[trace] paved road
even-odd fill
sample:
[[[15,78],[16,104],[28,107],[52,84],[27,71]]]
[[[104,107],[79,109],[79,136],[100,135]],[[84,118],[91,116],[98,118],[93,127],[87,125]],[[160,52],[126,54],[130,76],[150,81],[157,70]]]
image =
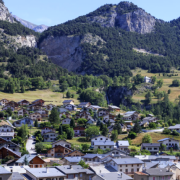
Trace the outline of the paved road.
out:
[[[31,137],[27,140],[26,146],[26,150],[30,153],[28,154],[37,154],[35,150],[35,138],[33,136]]]
[[[164,128],[160,129],[152,130],[141,130],[144,132],[163,132]]]

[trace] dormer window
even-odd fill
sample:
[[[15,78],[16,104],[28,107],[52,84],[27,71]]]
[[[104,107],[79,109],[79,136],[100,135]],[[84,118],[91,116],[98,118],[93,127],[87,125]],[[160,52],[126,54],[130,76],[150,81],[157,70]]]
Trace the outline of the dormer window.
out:
[[[103,138],[100,138],[100,140],[103,140]]]

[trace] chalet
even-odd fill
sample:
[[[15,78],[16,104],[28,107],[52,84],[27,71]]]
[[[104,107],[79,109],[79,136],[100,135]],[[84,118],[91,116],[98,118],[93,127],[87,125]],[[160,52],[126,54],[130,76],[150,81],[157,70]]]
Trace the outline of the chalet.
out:
[[[145,120],[144,119],[141,123],[140,121],[140,126],[143,127],[149,127],[149,121]]]
[[[97,162],[101,163],[106,162],[112,159],[111,155],[103,154],[87,154],[82,157],[82,158],[84,161],[89,163],[90,162]]]
[[[91,147],[94,147],[95,142],[100,142],[111,141],[111,139],[107,137],[100,135],[98,136],[97,136],[91,139]]]
[[[57,166],[56,168],[60,170],[62,173],[66,174],[66,179],[77,180],[75,179],[80,180],[91,180],[94,175],[94,171],[93,173],[92,171],[88,169],[84,169],[82,166],[78,165],[64,165],[62,166]]]
[[[109,114],[102,116],[103,118],[103,120],[106,124],[109,120],[111,124],[115,123],[115,120],[116,116]]]
[[[130,111],[126,112],[123,116],[123,120],[131,120],[135,121],[139,119],[138,118],[139,113],[135,111]]]
[[[41,135],[45,134],[49,132],[54,132],[55,134],[56,130],[54,128],[48,127],[43,127],[41,130]]]
[[[92,104],[89,102],[81,102],[78,106],[78,108],[86,108],[90,106]]]
[[[77,126],[79,127],[74,127],[73,131],[74,129],[74,135],[77,136],[85,136],[85,127],[83,127]]]
[[[67,154],[68,154],[73,151],[73,150],[61,145],[55,145],[55,146],[48,150],[47,155],[49,157],[54,157],[59,158],[63,157]]]
[[[115,148],[106,153],[106,155],[111,155],[111,156],[116,158],[119,157],[119,158],[132,157],[127,155],[128,153],[120,150],[120,149]]]
[[[80,162],[82,158],[80,157],[65,157],[61,160],[65,163],[62,165],[76,165]]]
[[[30,114],[29,117],[31,119],[35,121],[36,120],[41,121],[42,117],[40,113],[35,112],[35,113]]]
[[[30,114],[28,113],[30,112],[25,109],[22,108],[18,110],[17,111],[18,118],[20,116],[24,116]]]
[[[93,119],[90,114],[90,113],[86,111],[82,111],[84,112],[80,112],[80,113],[76,115],[77,120],[79,118],[83,118],[88,120],[92,120]]]
[[[21,127],[23,124],[27,124],[29,126],[34,126],[34,121],[28,117],[25,117],[21,119],[14,122],[13,123],[14,126],[17,127]]]
[[[157,141],[161,144],[167,145],[166,146],[167,150],[171,149],[169,148],[177,149],[178,151],[179,147],[179,141],[172,138],[165,138]]]
[[[160,161],[169,161],[173,162],[177,161],[177,158],[175,156],[165,155],[135,155],[135,157],[145,162],[157,161],[155,162]]]
[[[14,151],[15,151],[19,152],[20,148],[20,146],[16,144],[11,141],[6,140],[2,138],[0,138],[0,147],[3,146],[8,148]]]
[[[64,108],[65,107],[62,107],[58,108],[58,111],[59,113],[68,112],[68,109]]]
[[[21,156],[21,152],[15,151],[13,151],[13,150],[9,148],[4,145],[0,147],[0,159],[4,159],[8,156],[12,156],[15,160],[18,160]]]
[[[168,129],[172,131],[175,130],[179,133],[180,133],[180,124],[176,124],[175,126],[170,126]]]
[[[158,118],[154,117],[146,117],[142,119],[144,120],[142,121],[148,121],[149,123],[153,122],[157,122]]]
[[[30,168],[40,168],[44,167],[45,161],[38,156],[36,155],[24,154],[26,155],[24,155],[19,159],[16,161],[16,164],[19,166],[21,166],[25,164],[25,159],[26,159]]]
[[[30,102],[26,100],[22,100],[17,103],[21,106],[29,106]]]
[[[160,144],[158,143],[142,143],[141,148],[141,150],[148,150],[152,155],[155,154],[159,153]]]
[[[13,127],[9,125],[3,124],[5,125],[0,126],[0,137],[6,140],[10,140],[14,138],[14,127]]]
[[[28,179],[31,180],[62,180],[66,179],[67,175],[63,173],[56,169],[58,168],[54,167],[47,167],[45,168],[40,168],[34,169],[36,168],[30,168],[26,169],[26,174],[28,175]]]
[[[131,176],[132,178],[134,174],[134,172],[138,172],[143,170],[142,169],[144,164],[144,162],[137,158],[119,158],[117,159],[111,159],[108,163],[107,161],[106,165],[110,166],[116,170],[116,171],[121,172],[122,172]]]
[[[37,111],[42,108],[42,106],[37,104],[31,104],[33,105],[29,105],[27,108],[27,110],[32,111]]]
[[[108,105],[109,112],[110,111],[115,111],[119,112],[120,110],[120,108],[116,106]]]
[[[58,140],[52,143],[52,147],[58,146],[59,145],[69,148],[71,148],[71,143],[70,143],[65,140],[60,140],[62,139]]]
[[[13,101],[11,101],[7,103],[7,106],[10,106],[15,108],[19,106],[17,102]]]
[[[49,113],[49,111],[44,109],[38,109],[40,110],[36,110],[36,113],[42,114],[41,115],[42,118],[47,117],[48,117]]]
[[[130,143],[126,140],[123,141],[122,139],[121,141],[117,141],[116,144],[117,148],[121,150],[122,151],[127,152],[128,150],[129,144]]]
[[[57,139],[58,135],[57,133],[53,132],[48,132],[42,135],[44,140],[44,142],[53,142]]]
[[[71,152],[70,153],[65,155],[64,157],[78,157],[86,155],[81,152],[82,151],[75,150]]]
[[[75,105],[71,104],[66,104],[68,105],[63,106],[70,111],[74,111],[78,109],[77,108]]]
[[[98,111],[98,115],[99,117],[104,116],[109,114],[109,111],[106,109],[101,109]]]
[[[56,106],[52,104],[49,104],[45,106],[45,109],[49,111],[50,111]]]
[[[64,114],[67,118],[69,118],[71,117],[71,114],[67,112],[63,112],[59,114],[59,116],[61,119]]]
[[[45,102],[45,101],[41,99],[38,99],[34,101],[30,104],[37,105],[43,106]]]
[[[99,109],[102,109],[102,107],[95,105],[90,105],[88,108],[93,110],[94,112],[98,112]]]
[[[74,101],[72,100],[64,100],[63,103],[64,106],[69,105],[74,105]]]
[[[144,82],[147,83],[151,83],[152,82],[151,78],[150,78],[146,76],[144,78]]]
[[[2,109],[3,111],[9,109],[10,109],[14,112],[16,108],[12,106],[8,105],[4,106]]]
[[[1,101],[0,99],[0,105],[2,106],[6,106],[9,102],[10,101],[6,99],[2,99]]]
[[[69,118],[64,119],[62,120],[62,124],[68,124],[69,125],[71,121],[71,119]]]

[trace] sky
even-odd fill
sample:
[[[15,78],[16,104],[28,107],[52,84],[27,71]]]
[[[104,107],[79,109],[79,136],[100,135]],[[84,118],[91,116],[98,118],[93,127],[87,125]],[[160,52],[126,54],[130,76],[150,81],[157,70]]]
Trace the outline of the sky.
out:
[[[37,25],[46,24],[44,25],[50,26],[57,25],[76,18],[80,16],[85,15],[95,10],[101,6],[105,4],[118,4],[122,0],[4,0],[6,6],[12,14]],[[128,0],[131,2],[142,8],[147,12],[159,19],[166,20],[164,21],[169,21],[180,17],[180,13],[179,9],[180,5],[180,0]]]

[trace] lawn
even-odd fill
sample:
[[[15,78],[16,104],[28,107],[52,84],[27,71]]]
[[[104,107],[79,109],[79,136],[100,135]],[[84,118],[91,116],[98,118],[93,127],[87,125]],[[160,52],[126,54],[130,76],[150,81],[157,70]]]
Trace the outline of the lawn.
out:
[[[34,134],[36,131],[40,131],[42,130],[36,127],[32,127],[31,130],[29,127],[29,129],[30,134]]]
[[[91,143],[92,142],[87,142],[85,141],[85,137],[75,137],[71,140],[67,140],[67,142],[78,145],[84,144],[88,144],[90,147]]]
[[[17,102],[23,99],[25,99],[31,102],[37,99],[42,99],[46,101],[45,104],[47,104],[51,103],[55,105],[62,105],[64,100],[67,100],[67,98],[63,98],[63,93],[55,92],[50,91],[52,90],[47,89],[46,90],[42,90],[28,91],[24,93],[15,93],[13,94],[0,92],[0,99],[4,99],[5,98],[9,100],[12,100]],[[78,96],[76,94],[75,97],[70,99],[74,100],[75,104],[79,104]],[[72,91],[75,95],[75,91],[71,90],[71,93]]]
[[[170,101],[174,103],[176,98],[180,95],[180,87],[170,87],[170,84],[171,86],[173,80],[177,79],[180,80],[180,70],[174,70],[174,74],[178,74],[178,76],[171,76],[173,77],[163,76],[163,75],[161,72],[159,77],[159,73],[148,73],[148,71],[147,70],[143,70],[139,68],[138,68],[134,70],[132,70],[133,76],[138,75],[136,74],[141,74],[143,76],[149,76],[147,77],[156,76],[157,78],[157,80],[162,79],[163,79],[163,84],[162,88],[158,89],[158,91],[163,91],[167,92],[170,88],[171,90],[171,94],[169,94],[169,97]],[[145,93],[141,93],[143,94],[137,94],[133,96],[133,100],[136,102],[145,100],[144,99]],[[152,98],[152,103],[156,103],[157,101],[157,99],[156,98]],[[169,73],[167,74],[171,74],[173,73]]]

